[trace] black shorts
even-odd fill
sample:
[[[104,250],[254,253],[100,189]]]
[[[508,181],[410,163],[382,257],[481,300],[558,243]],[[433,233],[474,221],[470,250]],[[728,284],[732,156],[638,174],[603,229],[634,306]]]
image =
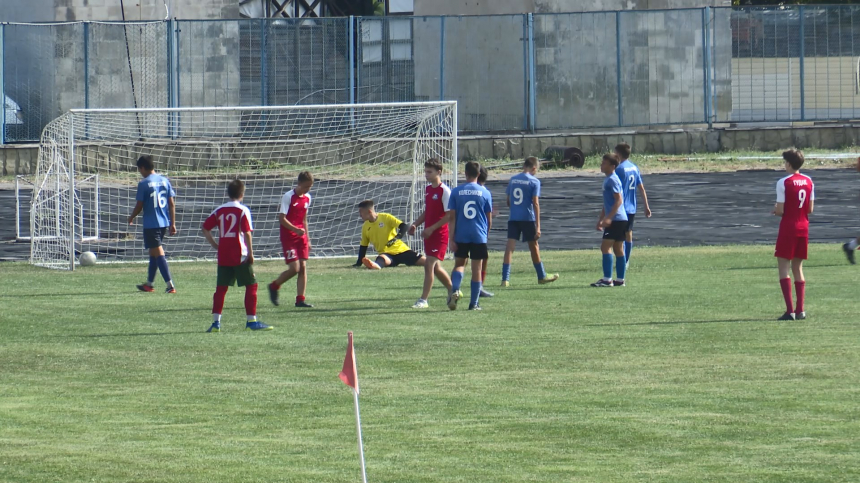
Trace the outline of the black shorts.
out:
[[[144,240],[144,248],[149,249],[156,248],[162,246],[162,241],[167,231],[167,227],[163,228],[146,228],[143,230]]]
[[[620,241],[625,241],[626,237],[626,233],[628,230],[628,221],[625,220],[621,221],[612,221],[611,225],[604,229],[603,238],[605,240],[609,239],[617,242]]]
[[[634,223],[635,214],[631,214],[629,212],[627,215],[628,219],[628,223],[627,232],[632,231]]]
[[[252,265],[247,263],[243,263],[237,266],[217,266],[217,286],[233,286],[237,281],[239,287],[252,285],[257,283]]]
[[[508,221],[507,236],[508,239],[519,240],[526,242],[534,241],[536,236],[536,221]]]
[[[486,243],[457,243],[457,249],[455,252],[455,258],[469,258],[472,260],[483,260],[488,258],[488,248]]]
[[[384,257],[390,260],[390,264],[389,267],[395,267],[401,264],[408,266],[414,266],[423,255],[411,250],[409,250],[396,255],[388,254],[379,254],[378,257]]]

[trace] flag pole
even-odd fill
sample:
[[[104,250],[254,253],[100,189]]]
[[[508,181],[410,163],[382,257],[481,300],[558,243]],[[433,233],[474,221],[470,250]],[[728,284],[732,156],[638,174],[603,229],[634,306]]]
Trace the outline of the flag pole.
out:
[[[353,390],[355,409],[357,427],[358,447],[360,455],[361,464],[362,478],[363,483],[367,483],[366,473],[365,466],[365,462],[362,439],[360,416],[358,393],[356,390]]]

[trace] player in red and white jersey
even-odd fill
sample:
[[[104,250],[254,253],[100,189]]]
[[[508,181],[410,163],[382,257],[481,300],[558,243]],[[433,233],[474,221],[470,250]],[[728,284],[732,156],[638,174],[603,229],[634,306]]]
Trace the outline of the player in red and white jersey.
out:
[[[807,259],[809,228],[808,215],[813,212],[814,196],[814,186],[811,178],[798,172],[805,161],[802,151],[791,149],[784,152],[785,168],[789,175],[779,180],[776,185],[777,199],[773,214],[781,218],[775,252],[778,262],[780,284],[786,305],[786,313],[777,320],[801,320],[807,318],[804,309],[805,281],[802,269],[803,260]],[[791,272],[794,274],[797,303],[796,307],[792,307]]]
[[[414,235],[417,227],[424,224],[426,234],[428,228],[440,222],[445,216],[448,210],[448,203],[451,191],[449,187],[442,182],[441,177],[444,168],[437,158],[430,158],[425,164],[425,179],[430,184],[426,187],[425,198],[425,211],[409,226],[408,235]],[[448,246],[448,225],[446,222],[424,237],[425,250],[427,259],[424,265],[425,273],[422,295],[412,308],[429,308],[428,300],[434,280],[434,275],[439,277],[440,281],[447,287],[451,286],[450,276],[444,269],[442,265]]]
[[[202,224],[202,230],[205,238],[217,251],[217,274],[216,291],[213,298],[213,322],[207,332],[221,332],[220,322],[226,295],[229,287],[238,282],[238,286],[246,286],[245,305],[247,318],[246,329],[255,330],[270,330],[272,327],[257,320],[256,314],[258,286],[253,269],[252,233],[253,229],[250,210],[241,203],[244,196],[245,186],[243,182],[237,179],[229,183],[227,190],[230,201],[216,208]],[[215,229],[219,230],[217,242],[212,234]]]
[[[297,294],[295,306],[301,308],[312,308],[313,306],[305,302],[305,293],[307,282],[306,264],[309,257],[310,246],[308,232],[307,212],[311,202],[311,197],[309,193],[314,181],[312,174],[306,171],[299,173],[296,187],[288,192],[282,197],[279,215],[280,235],[285,261],[288,266],[287,270],[281,273],[279,277],[268,286],[271,301],[275,306],[279,305],[279,287],[298,274],[297,285]]]

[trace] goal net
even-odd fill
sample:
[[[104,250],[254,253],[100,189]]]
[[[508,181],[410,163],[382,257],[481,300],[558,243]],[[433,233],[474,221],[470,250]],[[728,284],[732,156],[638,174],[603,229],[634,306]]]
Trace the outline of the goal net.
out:
[[[455,185],[457,135],[455,102],[404,103],[224,108],[72,110],[48,124],[42,134],[31,208],[31,264],[73,270],[79,253],[93,250],[101,261],[129,262],[149,260],[142,241],[141,216],[131,226],[126,221],[136,203],[136,187],[140,179],[135,160],[144,153],[154,156],[156,172],[168,176],[176,192],[177,235],[165,239],[165,251],[172,260],[212,260],[216,254],[201,235],[200,223],[225,200],[228,181],[238,178],[246,183],[245,203],[253,213],[255,258],[281,258],[278,217],[281,197],[295,186],[298,173],[307,170],[315,177],[308,219],[312,258],[356,255],[362,224],[355,205],[363,199],[373,199],[378,211],[390,213],[410,224],[423,210],[424,162],[433,156],[444,163],[444,182]],[[422,237],[418,234],[405,240],[416,252],[423,249]]]

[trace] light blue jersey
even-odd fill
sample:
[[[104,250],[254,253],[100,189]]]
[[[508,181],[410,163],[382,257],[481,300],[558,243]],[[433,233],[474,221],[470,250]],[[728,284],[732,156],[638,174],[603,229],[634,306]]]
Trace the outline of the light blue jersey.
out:
[[[622,183],[616,173],[612,173],[611,175],[606,177],[603,183],[603,196],[605,216],[608,216],[612,211],[615,202],[614,193],[623,193]],[[622,205],[611,221],[627,221],[628,217],[623,205]]]
[[[627,214],[635,214],[637,211],[637,187],[642,184],[641,174],[638,167],[629,160],[625,160],[617,167],[615,173],[621,181],[622,187],[622,194],[624,202],[623,208]]]
[[[510,221],[536,221],[533,198],[540,196],[540,181],[532,175],[527,173],[521,173],[512,177],[505,192],[510,199]]]
[[[139,182],[137,190],[136,200],[143,203],[143,229],[158,228],[162,228],[170,226],[170,221],[168,207],[168,198],[175,198],[175,192],[167,178],[154,173]]]
[[[492,197],[489,191],[475,182],[470,182],[452,189],[448,204],[449,210],[456,210],[456,223],[454,237],[455,243],[465,243],[486,244],[488,233],[488,216],[492,211]]]

